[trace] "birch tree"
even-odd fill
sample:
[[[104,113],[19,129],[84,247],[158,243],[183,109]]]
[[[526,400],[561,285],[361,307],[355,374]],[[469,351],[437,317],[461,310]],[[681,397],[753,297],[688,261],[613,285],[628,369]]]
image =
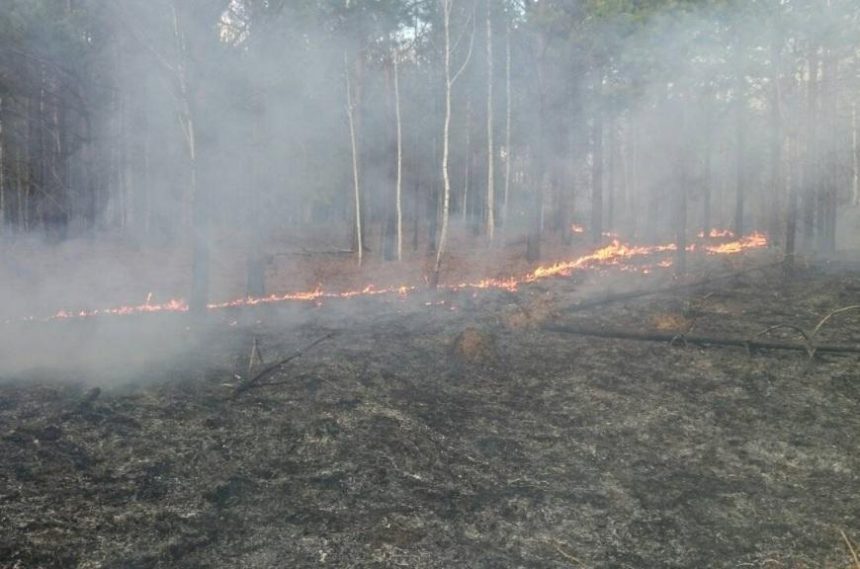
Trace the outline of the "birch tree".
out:
[[[468,51],[461,65],[457,71],[452,73],[452,55],[456,45],[452,44],[451,37],[451,16],[456,0],[440,0],[444,40],[443,48],[444,106],[444,112],[441,171],[443,182],[442,224],[437,249],[433,273],[431,279],[431,285],[434,289],[438,285],[441,266],[446,249],[449,223],[451,185],[449,167],[450,139],[450,127],[452,112],[452,94],[453,86],[466,68],[471,58],[474,36],[474,28],[470,31]]]

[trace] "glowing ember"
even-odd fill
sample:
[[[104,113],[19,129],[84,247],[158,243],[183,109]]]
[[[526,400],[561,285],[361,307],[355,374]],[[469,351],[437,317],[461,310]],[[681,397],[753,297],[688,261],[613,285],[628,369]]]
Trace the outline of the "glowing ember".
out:
[[[641,246],[623,244],[616,238],[608,245],[575,259],[538,267],[534,271],[519,278],[491,279],[439,286],[443,289],[454,291],[490,289],[516,291],[520,285],[533,283],[547,278],[569,276],[575,271],[600,268],[614,268],[648,274],[657,269],[664,269],[672,266],[672,259],[667,259],[651,264],[629,264],[633,259],[677,251],[677,244]],[[379,288],[369,285],[362,289],[338,292],[325,292],[319,284],[313,291],[269,295],[265,297],[247,297],[208,305],[208,309],[212,310],[290,302],[309,302],[320,304],[323,300],[390,295],[407,296],[419,287],[407,285]],[[144,304],[101,309],[70,311],[61,310],[46,320],[95,317],[105,315],[127,315],[162,312],[186,312],[190,309],[184,299],[175,299],[162,303],[152,303],[153,294],[149,293]],[[692,244],[687,247],[688,251],[702,250],[710,255],[732,255],[767,246],[768,242],[766,236],[760,233],[754,233],[741,239],[715,245],[702,245]],[[722,232],[714,231],[711,235],[724,236]],[[32,316],[23,320],[36,320]]]

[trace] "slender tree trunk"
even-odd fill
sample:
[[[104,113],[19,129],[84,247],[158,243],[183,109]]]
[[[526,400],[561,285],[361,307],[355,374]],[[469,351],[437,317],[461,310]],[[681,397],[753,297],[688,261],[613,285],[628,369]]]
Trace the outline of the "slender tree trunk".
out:
[[[397,235],[396,239],[397,257],[398,261],[402,261],[403,237],[402,187],[403,183],[402,122],[399,81],[399,70],[398,57],[399,55],[395,49],[393,56],[393,73],[395,104],[397,150],[396,181],[396,229]]]
[[[250,214],[248,221],[251,233],[250,238],[250,249],[247,260],[246,294],[250,297],[265,297],[265,262],[262,247],[262,210],[260,194],[266,181],[263,176],[261,155],[265,148],[263,131],[264,125],[265,104],[263,93],[257,91],[252,94],[253,130],[251,143],[252,149],[251,165],[252,179],[255,186],[249,198]]]
[[[607,195],[608,199],[607,222],[607,231],[613,232],[615,227],[616,201],[616,187],[617,183],[616,168],[617,164],[616,153],[617,140],[616,127],[616,123],[613,117],[609,123],[608,142],[609,148],[608,167],[608,180]]]
[[[680,119],[681,123],[678,134],[677,140],[680,144],[677,154],[679,160],[678,167],[679,175],[677,193],[677,212],[676,221],[677,225],[676,242],[676,259],[675,272],[679,275],[686,273],[687,251],[687,233],[688,199],[689,171],[688,159],[689,155],[686,142],[690,139],[686,117],[686,108],[682,108],[680,112]],[[681,105],[686,105],[686,101],[682,101]]]
[[[745,210],[746,174],[746,114],[745,109],[746,103],[745,84],[746,80],[743,72],[739,67],[737,80],[736,121],[736,192],[734,222],[734,233],[738,236],[743,235],[745,230],[744,221]]]
[[[351,72],[346,51],[345,50],[344,56],[346,79],[347,110],[350,138],[352,166],[354,198],[354,222],[357,262],[361,266],[363,258],[362,225],[362,218],[358,155],[354,114],[355,110],[353,100],[351,78]]]
[[[703,180],[703,195],[702,199],[703,203],[702,234],[704,238],[708,237],[712,228],[712,198],[711,193],[713,180],[712,171],[713,139],[713,133],[711,121],[710,111],[705,111],[707,114],[705,135],[706,139],[704,151]]]
[[[603,118],[602,109],[595,112],[592,137],[592,202],[590,235],[592,244],[600,243],[603,238],[603,131]]]
[[[5,128],[5,115],[4,98],[0,95],[0,235],[4,232],[6,221],[6,181],[5,177],[6,161]]]
[[[771,85],[771,138],[770,143],[771,189],[769,202],[769,231],[771,244],[778,245],[781,238],[780,223],[780,217],[783,210],[782,205],[783,201],[784,185],[782,166],[783,131],[782,116],[782,99],[780,87],[781,73],[781,36],[777,36],[771,47],[772,70]]]
[[[852,204],[856,206],[860,205],[860,148],[858,148],[858,123],[857,102],[856,99],[852,101]]]
[[[472,151],[471,139],[472,119],[472,112],[471,95],[469,94],[466,101],[465,148],[463,197],[461,205],[462,209],[461,213],[464,226],[469,218],[469,192],[471,181]]]
[[[451,16],[454,0],[440,0],[442,8],[444,37],[444,70],[445,104],[443,131],[441,171],[443,183],[442,224],[436,255],[433,274],[431,278],[431,287],[436,288],[439,282],[441,265],[447,244],[450,208],[451,185],[449,168],[450,138],[450,127],[452,111],[452,91],[455,83],[468,64],[471,57],[474,34],[474,28],[470,38],[469,51],[460,68],[452,75],[451,68],[451,54],[452,47],[450,34]]]
[[[545,72],[546,38],[542,32],[538,37],[538,59],[537,63],[539,108],[538,115],[538,137],[537,148],[534,152],[533,159],[533,178],[531,182],[534,188],[534,205],[532,225],[527,238],[526,257],[529,262],[539,261],[541,254],[541,244],[543,231],[544,181],[546,173],[546,161],[547,113]],[[545,8],[545,3],[539,3],[539,15],[543,16],[542,12]]]
[[[492,0],[486,0],[486,24],[487,30],[486,45],[487,67],[487,174],[486,232],[489,242],[493,243],[495,232],[495,168],[494,117],[493,84],[494,76],[493,53]]]
[[[444,44],[445,115],[444,113],[441,171],[443,182],[442,224],[437,251],[431,285],[434,289],[438,285],[442,260],[447,242],[450,202],[450,187],[451,189],[449,170],[449,141],[452,101],[451,50],[450,27],[450,19],[453,0],[441,0],[443,12]]]
[[[787,211],[785,245],[785,270],[787,274],[793,272],[796,252],[796,245],[798,210],[798,188],[800,184],[800,179],[798,173],[800,169],[799,164],[800,160],[796,135],[792,129],[789,139],[789,157],[790,171],[788,183]]]
[[[179,14],[175,4],[172,7],[173,13],[175,42],[177,47],[177,77],[179,89],[180,115],[180,122],[185,135],[189,161],[189,190],[191,206],[193,243],[192,260],[192,281],[189,308],[192,313],[201,313],[206,310],[209,299],[210,264],[209,231],[210,214],[208,196],[199,191],[198,184],[199,163],[195,111],[189,84],[187,67],[188,55]]]
[[[823,160],[823,168],[819,182],[819,252],[825,255],[830,255],[834,253],[836,248],[836,201],[837,171],[839,167],[835,142],[830,136],[822,140]],[[837,132],[836,108],[838,103],[837,88],[838,81],[836,56],[832,47],[828,46],[825,50],[822,69],[822,81],[823,93],[822,120],[825,132],[832,133]]]
[[[511,162],[513,158],[511,144],[512,132],[512,104],[511,97],[512,93],[511,82],[511,37],[510,23],[508,22],[506,26],[506,44],[505,49],[506,53],[505,66],[506,98],[505,150],[505,167],[504,192],[502,214],[502,219],[503,225],[508,223],[509,207],[509,198],[511,183]]]
[[[808,249],[813,247],[815,236],[815,185],[819,177],[818,158],[818,114],[819,84],[818,79],[820,62],[817,45],[812,47],[809,62],[809,73],[807,95],[808,112],[806,118],[807,119],[805,172],[802,198],[804,246]]]

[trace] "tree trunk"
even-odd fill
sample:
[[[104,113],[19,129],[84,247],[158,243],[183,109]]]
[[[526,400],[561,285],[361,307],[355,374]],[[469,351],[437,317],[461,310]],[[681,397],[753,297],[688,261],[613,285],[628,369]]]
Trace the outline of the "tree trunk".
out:
[[[679,175],[677,193],[677,210],[676,221],[677,225],[676,240],[676,260],[675,271],[678,276],[686,273],[687,250],[687,229],[689,170],[688,160],[689,154],[687,142],[690,138],[686,117],[686,109],[682,108],[679,113],[681,123],[676,141],[680,142],[677,154],[679,162],[678,167]],[[685,100],[679,104],[686,105]]]
[[[738,68],[737,86],[736,115],[736,194],[734,220],[734,234],[739,237],[743,235],[745,230],[744,221],[745,210],[746,160],[746,141],[745,84],[746,80],[743,72]]]
[[[465,144],[464,176],[463,195],[461,207],[461,212],[464,228],[468,220],[470,208],[469,203],[469,192],[471,180],[472,150],[471,140],[472,114],[471,95],[469,94],[466,101]]]
[[[590,238],[593,244],[599,244],[603,238],[603,129],[603,119],[602,110],[598,109],[595,113],[593,126],[592,139],[592,193]]]
[[[265,262],[262,247],[262,211],[260,194],[263,190],[265,181],[262,170],[262,159],[261,155],[265,147],[265,143],[263,134],[265,109],[264,97],[262,93],[258,91],[252,94],[252,108],[254,124],[251,143],[252,151],[251,163],[252,179],[255,186],[249,198],[250,214],[247,221],[251,233],[250,238],[250,249],[247,260],[246,294],[250,297],[265,297]]]
[[[819,230],[818,234],[819,242],[819,252],[824,255],[832,255],[836,248],[836,199],[837,171],[839,167],[835,143],[832,137],[822,140],[823,160],[823,168],[819,182]],[[823,94],[822,119],[825,132],[834,134],[837,130],[836,108],[838,103],[837,90],[837,66],[836,57],[831,47],[827,47],[823,59],[821,84],[824,90]]]
[[[363,257],[362,226],[362,218],[360,186],[358,160],[358,152],[356,134],[351,78],[351,72],[348,59],[348,56],[345,50],[344,56],[346,79],[347,110],[351,151],[352,171],[353,177],[354,225],[355,247],[358,265],[362,264]]]
[[[489,242],[493,243],[495,231],[495,191],[494,166],[495,150],[493,125],[494,119],[493,84],[493,69],[492,12],[492,0],[486,0],[486,19],[487,35],[486,42],[487,70],[487,176],[486,231]]]
[[[505,136],[505,167],[504,192],[502,214],[502,221],[503,225],[507,224],[509,211],[509,203],[511,168],[512,155],[511,140],[512,104],[511,97],[512,90],[511,85],[511,59],[510,22],[506,26],[506,67],[505,71],[506,91],[506,113]]]
[[[799,164],[800,160],[796,135],[792,129],[789,139],[789,160],[790,168],[788,194],[785,243],[785,269],[787,274],[793,272],[796,252],[796,244],[798,209],[798,188],[800,184],[800,178],[798,174],[800,169]]]
[[[783,201],[784,185],[782,166],[783,131],[782,116],[782,97],[780,88],[782,40],[781,35],[777,35],[774,39],[771,48],[772,71],[771,80],[771,138],[770,143],[771,189],[769,202],[769,227],[770,241],[772,245],[778,245],[781,238],[780,219],[783,210],[782,205]]]
[[[5,168],[6,154],[5,135],[4,131],[5,127],[4,99],[0,95],[0,235],[4,232],[6,220],[6,191]]]
[[[608,200],[607,221],[606,230],[613,233],[616,221],[615,219],[616,211],[616,188],[617,182],[616,169],[617,163],[616,152],[617,140],[615,119],[611,119],[609,123],[608,134],[609,155],[608,160],[608,177],[607,196]]]
[[[443,191],[442,224],[431,283],[433,289],[438,285],[442,261],[447,241],[449,219],[450,197],[449,152],[449,141],[452,101],[451,50],[450,27],[450,18],[453,0],[441,0],[443,12],[444,44],[444,59],[445,105],[443,129],[441,173],[443,181]]]
[[[858,131],[857,102],[855,99],[852,103],[852,204],[856,206],[860,205],[860,148],[858,148]]]
[[[818,55],[818,46],[813,46],[809,60],[809,81],[807,93],[808,101],[806,144],[806,151],[804,185],[802,197],[804,247],[808,248],[812,247],[815,236],[815,185],[819,177],[818,158],[818,131],[817,127],[818,115],[818,80],[820,61]]]
[[[193,246],[192,255],[192,278],[189,308],[192,313],[200,314],[206,310],[209,299],[210,257],[209,240],[209,197],[200,192],[198,186],[198,169],[199,164],[195,113],[186,65],[188,58],[187,50],[178,11],[175,4],[171,7],[173,12],[175,42],[177,47],[177,74],[180,109],[180,124],[184,131],[189,161],[189,189],[192,219]]]
[[[395,107],[397,150],[396,179],[395,195],[396,207],[396,248],[398,261],[402,261],[403,237],[402,187],[403,177],[402,128],[402,121],[399,82],[399,70],[398,57],[399,55],[395,49],[393,56],[393,75]]]
[[[702,234],[704,238],[708,237],[712,228],[712,184],[713,180],[712,173],[713,133],[710,111],[706,111],[706,126],[705,135],[706,139],[704,151],[704,162],[702,175],[703,181],[703,189]],[[709,98],[709,103],[713,100]]]

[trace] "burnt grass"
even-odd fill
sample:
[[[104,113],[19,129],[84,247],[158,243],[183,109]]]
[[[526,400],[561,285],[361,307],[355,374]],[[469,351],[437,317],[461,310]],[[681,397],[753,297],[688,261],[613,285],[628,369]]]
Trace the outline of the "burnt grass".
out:
[[[544,330],[544,324],[584,323],[638,330],[694,327],[695,332],[748,337],[779,322],[810,327],[829,311],[860,301],[860,270],[818,267],[787,281],[774,272],[751,273],[720,284],[574,311],[577,282],[561,279],[529,286],[516,293],[455,294],[406,300],[354,299],[348,306],[290,307],[240,314],[234,327],[224,321],[196,340],[187,354],[95,391],[73,371],[4,378],[0,391],[0,568],[61,568],[478,567],[850,567],[850,556],[839,531],[860,540],[860,360],[857,355],[820,355],[811,361],[803,352],[762,352],[581,337]],[[245,369],[252,337],[258,337],[267,361],[277,360],[332,329],[339,333],[235,398],[231,396]],[[860,314],[835,317],[821,332],[821,341],[860,345]],[[464,329],[476,337],[477,350],[459,345]],[[792,330],[780,330],[773,337],[793,341]]]

